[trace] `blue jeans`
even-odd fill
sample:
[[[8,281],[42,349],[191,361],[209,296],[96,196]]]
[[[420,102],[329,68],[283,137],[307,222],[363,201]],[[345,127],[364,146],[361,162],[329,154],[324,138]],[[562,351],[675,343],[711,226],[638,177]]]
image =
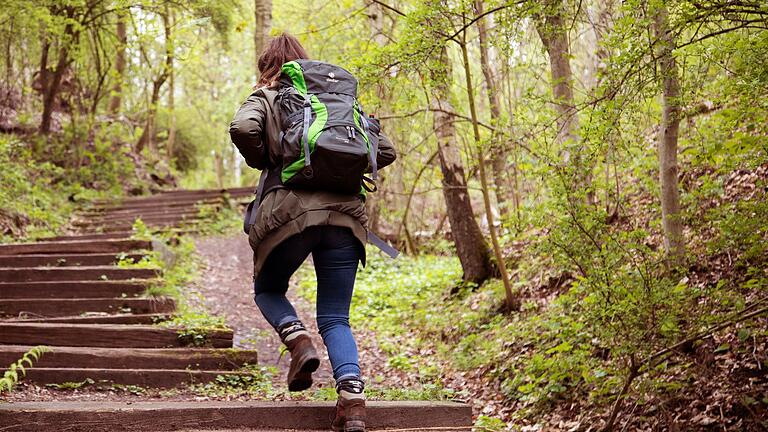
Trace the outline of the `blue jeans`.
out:
[[[287,322],[298,320],[297,313],[285,295],[289,284],[289,279],[311,252],[312,253],[317,281],[317,325],[328,351],[335,379],[351,375],[360,376],[357,347],[349,323],[349,312],[358,263],[361,257],[360,243],[348,228],[332,226],[315,226],[308,228],[301,233],[290,237],[274,248],[266,260],[254,283],[255,301],[266,320],[276,329]]]

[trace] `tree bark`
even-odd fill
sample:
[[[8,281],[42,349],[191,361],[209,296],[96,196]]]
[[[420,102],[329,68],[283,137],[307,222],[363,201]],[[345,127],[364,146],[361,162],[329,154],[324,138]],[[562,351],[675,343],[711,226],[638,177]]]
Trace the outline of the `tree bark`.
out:
[[[154,139],[155,135],[155,123],[161,88],[168,79],[172,70],[173,66],[174,47],[172,37],[168,6],[166,4],[166,10],[161,15],[163,23],[165,38],[165,60],[159,75],[153,82],[152,91],[146,120],[144,129],[136,147],[136,151],[140,152],[147,146],[153,154],[156,152]]]
[[[463,165],[455,134],[453,108],[449,101],[449,88],[447,80],[450,75],[451,66],[445,48],[443,48],[437,65],[441,70],[433,72],[435,84],[435,94],[432,102],[433,106],[434,129],[438,144],[438,155],[443,176],[442,188],[453,238],[464,273],[463,280],[480,284],[490,276],[492,268],[488,248],[477,223],[468,192]]]
[[[498,239],[495,226],[485,166],[485,153],[482,148],[478,117],[476,107],[468,52],[466,40],[466,30],[462,34],[461,48],[466,82],[467,94],[472,122],[473,132],[477,154],[479,176],[480,178],[487,222],[497,266],[499,270],[505,290],[506,311],[515,311],[520,309],[520,300],[517,296],[513,294],[503,254]]]
[[[481,18],[476,23],[479,38],[481,70],[485,80],[485,84],[488,96],[491,119],[491,125],[497,128],[501,114],[501,108],[496,81],[489,57],[489,45],[485,18]],[[502,216],[506,215],[508,211],[506,201],[510,193],[506,176],[507,169],[506,164],[506,148],[498,142],[498,135],[494,130],[491,141],[492,145],[491,152],[496,201]],[[476,16],[483,16],[483,2],[479,0],[474,0],[474,7]]]
[[[537,19],[536,30],[548,54],[551,72],[551,83],[557,115],[557,141],[563,148],[562,152],[564,163],[570,163],[573,157],[578,158],[578,154],[572,155],[572,149],[579,140],[578,130],[579,124],[573,95],[572,73],[569,61],[570,54],[569,49],[568,36],[563,16],[564,12],[563,0],[545,0],[544,4],[546,9],[544,17]]]
[[[269,35],[271,30],[272,16],[272,0],[254,0],[255,12],[255,22],[254,33],[256,72],[258,76],[258,60],[269,40]]]
[[[681,89],[677,65],[673,53],[675,42],[669,27],[667,7],[661,2],[654,14],[654,30],[658,46],[656,55],[659,60],[659,67],[662,89],[662,116],[659,134],[657,140],[660,174],[662,220],[665,250],[672,264],[679,264],[685,253],[685,248],[678,181],[678,172],[677,153],[679,129],[681,117]]]
[[[115,56],[115,64],[116,78],[112,89],[112,93],[109,104],[109,113],[114,116],[118,115],[121,109],[122,97],[122,88],[125,76],[127,40],[126,21],[121,12],[116,26],[117,44]]]
[[[388,40],[384,32],[384,17],[382,5],[375,3],[369,7],[371,12],[368,16],[369,20],[369,27],[371,31],[373,39],[378,46],[384,46]],[[375,232],[379,232],[380,218],[380,203],[384,196],[384,190],[380,188],[378,194],[370,194],[366,202],[366,211],[369,216],[369,229]],[[388,94],[385,89],[383,82],[376,83],[376,96],[379,102],[379,107],[382,106],[384,101],[388,100]],[[406,228],[406,233],[409,247],[412,253],[416,253],[414,245]]]
[[[168,165],[172,167],[172,159],[174,155],[174,150],[176,134],[175,96],[175,69],[173,63],[173,55],[171,59],[169,74],[169,84],[168,107],[170,121],[167,141],[166,144],[166,149]],[[171,22],[171,26],[175,25],[175,18],[172,10],[169,18]]]
[[[43,109],[40,127],[40,133],[47,136],[50,132],[53,111],[64,73],[71,63],[69,45],[75,42],[79,32],[76,32],[72,23],[65,24],[64,34],[60,41],[60,45],[57,64],[52,75],[49,76],[47,68],[50,40],[44,41],[44,50],[42,56],[40,78],[43,91]],[[75,11],[73,7],[66,7],[66,15],[69,20],[73,19]]]

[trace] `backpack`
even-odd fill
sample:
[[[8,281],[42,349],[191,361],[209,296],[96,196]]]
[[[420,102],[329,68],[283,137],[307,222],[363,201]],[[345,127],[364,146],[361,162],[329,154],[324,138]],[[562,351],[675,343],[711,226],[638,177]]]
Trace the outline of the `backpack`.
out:
[[[336,65],[314,60],[294,60],[282,65],[279,90],[274,104],[279,114],[281,130],[279,141],[282,163],[280,170],[280,178],[284,187],[322,190],[346,194],[372,192],[376,190],[377,169],[376,160],[380,127],[378,120],[366,116],[357,98],[357,81],[351,73]],[[371,171],[371,179],[364,175]]]

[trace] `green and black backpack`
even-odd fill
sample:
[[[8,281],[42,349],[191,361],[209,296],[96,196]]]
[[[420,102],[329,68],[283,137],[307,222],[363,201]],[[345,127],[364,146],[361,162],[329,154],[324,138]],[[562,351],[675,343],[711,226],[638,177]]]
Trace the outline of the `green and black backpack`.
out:
[[[282,163],[280,175],[281,183],[286,187],[322,190],[348,194],[362,193],[376,190],[377,169],[376,158],[380,126],[378,120],[365,115],[357,98],[357,81],[351,73],[338,66],[314,60],[297,60],[283,64],[278,94],[275,100],[275,109],[279,111],[281,126],[280,140]],[[365,176],[369,171],[372,177]]]

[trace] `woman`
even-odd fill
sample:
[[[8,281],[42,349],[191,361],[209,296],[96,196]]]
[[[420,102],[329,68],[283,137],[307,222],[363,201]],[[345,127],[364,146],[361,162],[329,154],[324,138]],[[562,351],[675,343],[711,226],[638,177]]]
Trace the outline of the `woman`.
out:
[[[255,302],[267,321],[273,326],[292,356],[287,378],[289,391],[302,391],[312,385],[312,373],[318,368],[320,360],[309,335],[286,296],[289,279],[311,252],[317,279],[317,324],[329,354],[338,395],[336,415],[331,427],[338,431],[364,431],[365,409],[364,383],[361,378],[357,347],[349,325],[349,310],[358,263],[365,262],[366,216],[364,198],[360,195],[344,195],[323,191],[289,189],[282,186],[278,169],[269,169],[281,166],[279,112],[275,105],[282,65],[293,60],[307,59],[308,55],[297,39],[284,33],[270,42],[260,57],[258,63],[260,79],[255,90],[237,112],[230,128],[231,139],[250,167],[267,170],[261,183],[262,197],[257,209],[254,222],[249,231],[249,240],[254,252],[254,280]],[[395,160],[393,146],[383,134],[379,134],[378,166],[383,167]]]

